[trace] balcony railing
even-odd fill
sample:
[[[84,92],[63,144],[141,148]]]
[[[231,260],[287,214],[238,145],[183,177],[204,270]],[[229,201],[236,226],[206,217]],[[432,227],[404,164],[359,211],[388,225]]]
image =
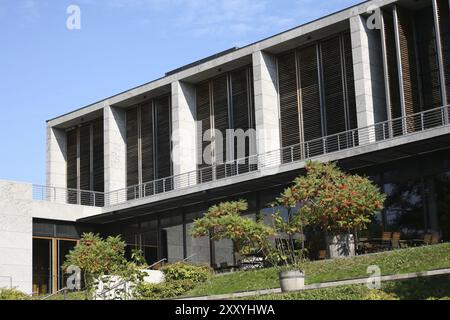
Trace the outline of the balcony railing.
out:
[[[291,146],[261,154],[254,155],[241,159],[215,165],[202,167],[197,170],[129,187],[104,194],[96,192],[71,190],[36,186],[34,192],[40,200],[47,200],[57,202],[81,204],[95,206],[112,206],[139,199],[158,196],[172,192],[191,188],[198,185],[220,181],[261,171],[265,169],[278,167],[353,148],[374,144],[385,141],[448,125],[450,106],[446,106],[403,117],[380,122],[366,127],[351,130],[319,138]]]
[[[33,200],[48,201],[63,204],[70,204],[90,206],[101,207],[105,206],[105,194],[102,192],[88,191],[84,190],[68,189],[63,188],[53,187],[38,185],[33,185]]]

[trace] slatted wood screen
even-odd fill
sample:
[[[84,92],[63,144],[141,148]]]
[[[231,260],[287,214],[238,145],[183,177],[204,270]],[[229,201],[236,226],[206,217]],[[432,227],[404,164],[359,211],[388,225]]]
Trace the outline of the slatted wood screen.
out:
[[[297,87],[296,56],[295,51],[278,56],[279,91],[280,107],[280,114],[281,136],[282,147],[286,147],[296,145],[300,143],[299,107]]]
[[[386,55],[387,75],[389,87],[389,96],[390,104],[389,109],[391,118],[394,119],[402,116],[402,110],[400,98],[399,73],[397,58],[395,37],[394,18],[391,10],[385,10],[383,13],[385,46],[386,48]],[[402,134],[401,122],[394,122],[394,134],[397,135]]]
[[[96,121],[92,124],[93,128],[93,136],[92,140],[93,144],[93,191],[104,192],[104,130],[103,119],[101,119]]]
[[[80,128],[80,190],[91,190],[91,125],[85,125]]]
[[[439,19],[439,23],[441,35],[441,42],[442,46],[445,78],[444,82],[446,87],[447,97],[449,104],[450,98],[450,11],[449,4],[448,0],[437,0],[438,15]]]
[[[67,187],[70,189],[79,189],[85,191],[93,191],[104,192],[104,162],[103,117],[99,119],[86,123],[77,128],[67,131]],[[69,203],[80,203],[84,205],[93,205],[102,206],[104,201],[100,197],[94,201],[94,197],[87,192],[82,192],[70,191],[68,197]]]
[[[171,181],[158,181],[164,178],[168,178],[172,175],[171,146],[171,112],[170,95],[165,95],[144,102],[127,110],[127,185],[130,186],[145,184],[145,187],[136,188],[136,190],[129,190],[128,199],[138,196],[149,196],[164,191],[171,190],[173,187]]]
[[[222,137],[216,136],[215,138],[214,159],[215,163],[220,164],[227,161],[226,156],[228,148],[226,138],[226,130],[230,128],[230,121],[228,95],[228,79],[226,74],[213,80],[212,83],[213,110],[214,118],[214,129],[221,132]],[[225,165],[218,165],[216,169],[217,178],[221,178],[225,177]]]
[[[440,81],[439,69],[434,24],[433,11],[431,6],[430,6],[415,13],[415,22],[417,33],[417,44],[419,64],[419,70],[422,100],[421,102],[422,110],[428,110],[442,106],[441,88]]]
[[[280,120],[283,151],[283,161],[291,161],[299,158],[302,153],[308,157],[323,153],[324,145],[322,140],[311,141],[327,135],[339,134],[339,137],[334,137],[327,140],[328,151],[345,148],[357,141],[350,139],[343,132],[357,127],[355,91],[350,33],[346,32],[294,51],[282,54],[278,58],[279,89],[280,101]],[[308,142],[300,147],[295,146],[301,142]]]
[[[139,143],[138,126],[138,109],[139,108],[135,107],[127,110],[127,130],[126,128],[127,136],[127,187],[138,185],[140,180],[139,177],[139,156],[138,154],[139,150],[138,141]],[[134,195],[129,195],[132,197]]]
[[[140,121],[141,125],[140,129],[141,151],[140,149],[142,160],[141,169],[141,173],[142,177],[139,183],[143,183],[148,182],[155,180],[155,164],[154,135],[154,129],[153,125],[154,121],[154,110],[153,103],[150,99],[150,101],[145,102],[140,105],[140,113],[141,117]],[[153,190],[153,186],[149,186],[150,190],[146,190],[146,194],[152,194]]]
[[[201,83],[196,86],[196,119],[198,122],[201,121],[202,128],[201,132],[197,132],[202,136],[198,138],[202,141],[201,148],[198,153],[199,161],[199,168],[201,169],[209,166],[203,159],[204,155],[203,153],[210,144],[210,141],[205,141],[204,137],[206,132],[212,128],[211,117],[211,110],[210,91],[209,87],[210,85],[209,80]],[[212,171],[204,169],[199,174],[199,178],[200,182],[211,181],[212,179]],[[212,159],[212,153],[207,155]],[[211,137],[210,133],[207,137]]]
[[[401,59],[401,66],[403,77],[403,90],[405,107],[405,116],[411,115],[420,111],[419,91],[418,85],[417,60],[415,46],[413,21],[411,12],[404,8],[398,7],[397,11],[398,17],[399,46]],[[407,118],[406,122],[407,126],[408,132],[412,132],[416,130],[416,124],[413,118]]]
[[[157,170],[156,175],[157,179],[165,178],[172,175],[171,146],[171,111],[170,96],[166,95],[166,96],[161,97],[154,100],[155,106],[156,122],[155,120],[156,130],[156,166]],[[166,183],[164,187],[168,190],[172,187]]]
[[[321,106],[321,102],[319,78],[318,45],[316,44],[298,50],[299,59],[298,60],[300,87],[301,106],[303,123],[303,133],[304,141],[310,141],[319,138],[323,136],[322,125]],[[312,156],[323,151],[322,142],[318,142],[308,146],[308,150],[305,150],[308,156]]]
[[[347,103],[348,125],[348,129],[356,129],[358,126],[357,120],[356,103],[355,84],[353,64],[353,57],[352,48],[351,37],[350,33],[344,33],[342,37],[343,49],[343,59],[345,63],[345,75],[346,97]],[[357,143],[357,141],[351,140],[351,143]]]
[[[67,188],[72,189],[78,189],[78,182],[77,149],[77,129],[74,129],[67,132]],[[73,204],[77,203],[77,192],[69,192],[68,197],[68,203]]]
[[[231,91],[232,99],[231,103],[232,107],[232,129],[240,129],[245,132],[254,127],[252,121],[253,117],[252,110],[255,110],[252,106],[252,98],[251,100],[252,89],[250,86],[250,81],[253,81],[249,69],[243,69],[231,73]],[[250,155],[250,143],[249,139],[246,139],[244,149],[239,151],[237,141],[234,141],[233,159],[236,160],[241,159]],[[239,166],[239,168],[235,168],[235,166],[229,166],[227,170],[234,173],[236,169],[240,171],[248,169],[249,162],[247,160],[245,163]]]
[[[246,168],[250,170],[248,164],[237,167],[231,164],[225,165],[222,163],[237,159],[236,144],[234,150],[232,149],[232,141],[227,141],[227,129],[241,129],[246,131],[250,128],[254,128],[253,79],[251,68],[245,68],[226,73],[217,77],[203,82],[196,85],[196,109],[197,121],[202,121],[202,132],[198,132],[203,136],[208,129],[217,130],[221,132],[222,137],[214,136],[213,149],[211,153],[213,161],[216,165],[215,172],[207,168],[211,165],[202,160],[198,167],[201,171],[198,176],[199,181],[210,181],[213,177],[218,179],[232,175],[240,168]],[[212,143],[209,141],[203,141],[201,147],[198,151],[199,155],[203,156],[203,154]],[[246,145],[245,156],[249,156],[249,141],[247,140]]]

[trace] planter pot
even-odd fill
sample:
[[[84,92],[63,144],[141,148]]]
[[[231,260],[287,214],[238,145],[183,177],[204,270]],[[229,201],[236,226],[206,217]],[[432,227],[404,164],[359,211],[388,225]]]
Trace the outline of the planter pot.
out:
[[[339,235],[327,236],[328,250],[328,254],[331,259],[342,258],[347,257],[351,257],[355,256],[355,240],[353,234],[343,234]]]
[[[305,288],[305,274],[301,271],[297,270],[293,270],[291,271],[283,271],[279,273],[279,276],[280,284],[282,292],[288,292],[299,291]]]

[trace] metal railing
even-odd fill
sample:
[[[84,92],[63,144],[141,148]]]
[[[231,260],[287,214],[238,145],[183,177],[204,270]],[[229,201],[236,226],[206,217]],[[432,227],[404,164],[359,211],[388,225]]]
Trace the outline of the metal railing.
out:
[[[103,194],[98,192],[70,190],[39,186],[33,187],[33,193],[41,200],[98,206],[113,206],[135,200],[159,195],[186,189],[203,184],[220,181],[261,171],[268,168],[272,168],[307,160],[320,156],[365,145],[375,144],[381,142],[432,129],[449,125],[450,106],[445,106],[398,118],[385,121],[368,126],[330,135],[265,153],[253,155],[241,159],[199,168],[197,170],[133,186]]]
[[[88,206],[103,207],[105,203],[105,194],[102,192],[89,191],[85,190],[67,189],[63,188],[53,187],[38,185],[33,185],[32,191],[33,193],[33,200],[48,201],[56,203],[67,204],[83,205]]]
[[[47,300],[60,294],[61,293],[63,293],[63,299],[66,300],[67,300],[67,294],[69,290],[67,287],[61,289],[56,292],[46,296],[41,299],[42,301]]]

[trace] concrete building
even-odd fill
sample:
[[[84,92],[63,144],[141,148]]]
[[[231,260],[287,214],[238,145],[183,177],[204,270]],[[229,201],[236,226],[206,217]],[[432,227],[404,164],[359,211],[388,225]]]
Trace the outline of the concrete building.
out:
[[[450,16],[448,0],[374,0],[363,3],[239,49],[235,48],[167,73],[164,77],[48,121],[47,126],[47,186],[42,186],[6,181],[0,183],[0,286],[13,286],[29,293],[48,293],[64,286],[64,276],[60,267],[65,256],[84,232],[91,231],[105,235],[122,235],[128,250],[140,247],[149,263],[166,258],[170,262],[186,259],[218,265],[233,264],[235,259],[231,242],[191,238],[190,233],[194,219],[201,217],[210,205],[226,200],[245,199],[249,202],[248,216],[265,215],[272,211],[268,205],[303,169],[307,160],[336,161],[345,170],[370,176],[387,195],[386,208],[377,215],[368,232],[377,236],[384,230],[401,232],[404,238],[417,238],[430,233],[438,234],[444,241],[450,241],[450,135],[449,117],[450,77]],[[247,136],[243,155],[225,138],[228,129],[256,130]],[[312,254],[323,246],[320,234],[306,237]]]

